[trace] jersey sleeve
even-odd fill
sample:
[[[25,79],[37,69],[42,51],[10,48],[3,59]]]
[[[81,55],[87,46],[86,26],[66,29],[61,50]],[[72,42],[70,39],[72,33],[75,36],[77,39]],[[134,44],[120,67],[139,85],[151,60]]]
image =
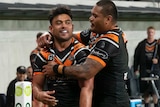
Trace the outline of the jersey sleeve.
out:
[[[52,54],[48,53],[49,52],[40,51],[36,53],[32,53],[30,56],[30,62],[33,69],[34,76],[36,74],[41,74],[43,69],[43,66],[47,64],[47,61],[50,61],[52,59],[53,61]]]
[[[33,69],[33,74],[40,74],[42,71],[43,64],[44,65],[48,63],[44,60],[45,61],[42,60],[40,55],[39,54],[39,53],[35,54],[31,54],[30,59],[31,65]]]
[[[90,39],[91,31],[89,29],[87,30],[82,31],[76,35],[77,40],[85,45],[88,45]]]
[[[76,64],[78,64],[83,63],[86,59],[86,58],[89,54],[90,53],[89,49],[85,48],[82,48],[78,50],[75,54],[75,58]]]
[[[118,54],[119,50],[119,40],[117,36],[118,35],[112,35],[114,34],[110,35],[110,34],[105,37],[100,39],[99,40],[96,44],[95,44],[91,50],[91,52],[89,56],[87,57],[90,58],[91,58],[98,61],[99,62],[104,66],[106,66],[106,65],[110,58],[116,56]]]

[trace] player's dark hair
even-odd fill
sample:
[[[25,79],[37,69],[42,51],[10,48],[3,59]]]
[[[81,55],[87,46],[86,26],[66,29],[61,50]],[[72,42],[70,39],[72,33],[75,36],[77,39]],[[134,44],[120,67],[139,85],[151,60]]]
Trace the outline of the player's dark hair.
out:
[[[51,26],[52,24],[52,22],[53,18],[61,14],[65,14],[69,15],[72,20],[72,14],[70,8],[67,6],[61,5],[63,6],[56,7],[58,8],[52,9],[50,12],[49,19]]]
[[[102,13],[104,16],[109,15],[111,15],[112,16],[114,21],[117,21],[118,17],[118,14],[116,5],[110,0],[101,0],[96,3],[97,6],[101,6],[102,8]]]
[[[150,29],[154,29],[154,30],[156,29],[152,26],[150,26],[146,29],[149,30]]]
[[[42,32],[38,32],[36,36],[37,40],[43,33]]]

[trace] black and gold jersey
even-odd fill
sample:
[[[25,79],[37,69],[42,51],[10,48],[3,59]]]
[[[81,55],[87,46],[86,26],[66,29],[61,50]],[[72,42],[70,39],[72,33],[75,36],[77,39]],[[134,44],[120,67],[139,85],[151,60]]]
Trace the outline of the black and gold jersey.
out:
[[[76,64],[80,64],[80,63],[84,62],[89,53],[89,49],[86,48],[86,46],[80,43],[76,40],[73,37],[72,39],[72,43],[63,51],[59,51],[54,47],[50,48],[46,50],[37,51],[32,53],[30,57],[32,68],[33,66],[34,75],[36,75],[41,74],[43,69],[43,65],[47,64],[48,62],[53,60],[59,64],[64,64],[62,65],[68,66]],[[47,77],[47,89],[44,90],[55,90],[56,93],[53,95],[55,96],[58,101],[59,99],[58,105],[55,107],[79,107],[79,100],[80,90],[78,82],[78,80],[74,78],[70,77],[62,76],[63,75],[59,75],[52,77],[51,76]]]
[[[124,79],[124,73],[127,72],[128,72],[128,55],[126,47],[126,41],[124,37],[124,33],[120,29],[117,29],[113,30],[109,30],[102,34],[96,34],[89,31],[82,32],[77,35],[79,41],[80,41],[86,45],[89,45],[90,51],[91,52],[89,56],[86,58],[90,58],[99,62],[104,68],[95,76],[94,99],[94,106],[96,107],[100,107],[100,105],[95,105],[98,104],[104,103],[111,102],[109,103],[113,102],[113,104],[119,102],[129,102],[128,99],[128,95],[126,91]],[[107,102],[103,103],[104,99],[105,98]]]

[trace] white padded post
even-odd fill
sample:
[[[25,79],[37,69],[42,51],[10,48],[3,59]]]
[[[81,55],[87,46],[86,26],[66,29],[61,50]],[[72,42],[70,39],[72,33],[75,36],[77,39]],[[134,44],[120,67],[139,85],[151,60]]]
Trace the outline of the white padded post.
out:
[[[31,82],[27,81],[23,81],[21,82],[17,82],[15,85],[15,107],[32,107],[32,91]]]

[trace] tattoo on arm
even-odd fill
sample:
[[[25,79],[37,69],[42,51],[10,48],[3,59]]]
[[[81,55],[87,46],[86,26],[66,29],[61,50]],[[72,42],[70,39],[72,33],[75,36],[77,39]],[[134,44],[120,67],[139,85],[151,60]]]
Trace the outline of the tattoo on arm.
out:
[[[75,77],[79,79],[89,79],[95,76],[103,67],[99,62],[89,58],[88,57],[84,63],[75,65],[68,67],[65,68],[65,75],[67,75]]]

